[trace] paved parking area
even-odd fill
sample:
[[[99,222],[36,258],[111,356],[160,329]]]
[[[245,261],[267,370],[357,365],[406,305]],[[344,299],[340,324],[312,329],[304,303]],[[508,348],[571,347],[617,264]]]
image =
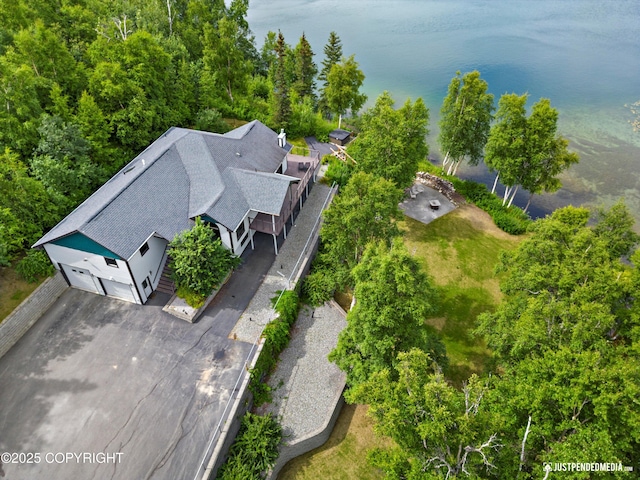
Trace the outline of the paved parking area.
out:
[[[32,479],[190,479],[194,477],[206,446],[242,369],[251,345],[227,337],[255,292],[274,259],[271,238],[265,237],[256,243],[256,251],[248,253],[242,265],[196,324],[189,324],[161,311],[168,295],[157,294],[144,307],[72,289],[68,290],[36,324],[0,361],[0,452],[40,453],[40,463],[18,464],[5,462],[1,467],[9,480]],[[67,458],[67,452],[87,456]]]

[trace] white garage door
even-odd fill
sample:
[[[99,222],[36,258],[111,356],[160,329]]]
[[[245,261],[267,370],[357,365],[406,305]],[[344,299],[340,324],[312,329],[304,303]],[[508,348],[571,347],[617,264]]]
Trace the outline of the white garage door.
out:
[[[132,286],[122,283],[105,279],[101,279],[103,285],[105,289],[108,296],[132,302],[137,303],[135,298],[132,290]]]
[[[62,266],[67,277],[72,286],[95,293],[100,293],[95,281],[88,270],[78,268],[67,265],[62,265]]]

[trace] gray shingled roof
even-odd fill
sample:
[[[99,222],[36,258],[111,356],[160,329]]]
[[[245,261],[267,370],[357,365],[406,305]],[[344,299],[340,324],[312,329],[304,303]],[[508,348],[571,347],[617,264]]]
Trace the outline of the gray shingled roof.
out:
[[[277,134],[257,120],[223,135],[178,128],[171,128],[37,242],[36,247],[74,233],[79,232],[127,260],[154,233],[170,241],[178,233],[190,227],[190,220],[200,215],[206,214],[233,231],[250,209],[266,213],[278,214],[286,195],[289,183],[298,179],[274,173],[281,163],[289,148],[278,147]]]

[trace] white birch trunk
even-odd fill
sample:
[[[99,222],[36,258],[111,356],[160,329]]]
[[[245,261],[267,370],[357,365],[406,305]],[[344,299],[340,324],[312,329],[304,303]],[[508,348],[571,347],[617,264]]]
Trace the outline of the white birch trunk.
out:
[[[518,189],[518,186],[516,186],[509,202],[507,208],[511,207],[513,200],[514,199]]]
[[[530,415],[528,418],[528,422],[524,435],[522,443],[520,459],[520,465],[519,470],[521,471],[524,463],[525,455],[525,445],[530,429],[532,417]]]
[[[342,128],[341,127],[341,124],[342,116],[343,115],[339,114],[339,122],[338,129]]]
[[[458,160],[455,164],[454,170],[453,171],[453,175],[455,176],[457,172],[458,166],[460,165],[461,161],[462,160]]]
[[[443,160],[443,169],[447,164],[449,160],[449,152],[448,150]]]
[[[506,203],[508,199],[511,192],[511,187],[505,186],[505,193],[504,193],[502,205],[504,206]]]
[[[447,175],[450,175],[454,165],[455,161],[453,160],[450,161],[449,166],[447,171]]]
[[[493,185],[493,187],[491,191],[492,194],[494,194],[497,186],[497,184],[499,177],[500,173],[498,172],[497,172]]]

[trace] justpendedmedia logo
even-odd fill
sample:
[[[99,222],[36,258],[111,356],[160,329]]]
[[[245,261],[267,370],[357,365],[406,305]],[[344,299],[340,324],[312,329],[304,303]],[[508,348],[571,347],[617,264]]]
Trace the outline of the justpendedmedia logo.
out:
[[[542,465],[546,473],[545,478],[548,478],[550,472],[633,472],[633,466],[626,466],[619,462],[546,462]]]

